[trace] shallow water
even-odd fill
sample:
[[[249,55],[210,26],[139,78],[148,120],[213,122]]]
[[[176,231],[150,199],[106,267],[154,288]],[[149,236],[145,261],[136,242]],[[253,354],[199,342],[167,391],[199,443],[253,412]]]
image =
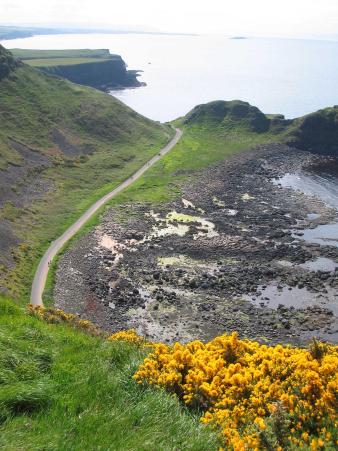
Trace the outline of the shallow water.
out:
[[[297,234],[293,234],[293,237],[297,239],[302,239],[308,242],[325,246],[331,246],[338,247],[338,222],[330,224],[320,225],[314,228],[310,228],[302,230],[303,236],[298,236]]]
[[[307,219],[312,220],[314,220],[320,217],[320,215],[316,213],[311,213],[307,214]]]
[[[305,194],[316,197],[323,201],[329,206],[338,210],[338,162],[331,162],[331,163],[312,168],[312,170],[302,171],[296,174],[286,174],[282,177],[273,181],[274,183],[285,187],[292,188]],[[303,236],[298,236],[299,230],[293,234],[295,239],[302,239],[315,244],[338,247],[338,219],[336,222],[302,230]],[[320,215],[314,211],[307,215],[309,220],[316,220]]]
[[[336,268],[338,268],[338,263],[337,263],[331,259],[324,257],[318,257],[318,258],[312,261],[308,261],[304,263],[299,265],[301,267],[310,271],[317,271],[319,270],[324,271],[331,272],[335,271]]]
[[[255,296],[248,295],[242,296],[243,299],[248,300],[257,306],[265,306],[276,310],[280,304],[288,308],[293,307],[296,309],[304,309],[308,307],[317,306],[331,310],[336,315],[338,315],[338,293],[332,289],[328,289],[328,293],[322,294],[314,293],[309,291],[305,288],[292,287],[283,287],[282,289],[278,289],[275,285],[269,285],[265,288],[259,285],[258,291],[262,293],[260,296],[254,295]]]
[[[332,288],[326,287],[328,293],[314,293],[309,291],[305,288],[291,287],[286,287],[278,288],[275,284],[265,287],[261,286],[257,288],[261,295],[247,295],[242,297],[260,307],[266,306],[273,309],[277,309],[280,304],[288,308],[293,307],[297,309],[303,309],[317,305],[317,306],[329,309],[336,315],[338,315],[338,291]],[[315,196],[330,206],[338,210],[338,165],[336,163],[315,168],[310,171],[302,171],[296,174],[286,174],[282,177],[273,181],[275,184],[279,184],[284,187],[291,188],[311,196]],[[293,237],[298,240],[303,240],[321,245],[338,246],[338,221],[332,224],[318,225],[317,227],[294,231]],[[331,259],[323,257],[319,257],[314,260],[308,261],[299,265],[295,265],[285,260],[278,261],[280,266],[300,268],[310,271],[324,271],[333,272],[338,267],[338,263]],[[312,212],[307,215],[307,220],[317,220],[320,216],[317,212]],[[302,233],[301,237],[298,233]]]
[[[288,187],[304,193],[308,195],[314,196],[324,201],[328,205],[334,208],[338,209],[338,164],[325,166],[312,171],[304,171],[294,174],[287,173],[281,178],[274,180],[274,183],[279,184],[284,187]],[[315,219],[317,214],[314,211],[309,219]]]

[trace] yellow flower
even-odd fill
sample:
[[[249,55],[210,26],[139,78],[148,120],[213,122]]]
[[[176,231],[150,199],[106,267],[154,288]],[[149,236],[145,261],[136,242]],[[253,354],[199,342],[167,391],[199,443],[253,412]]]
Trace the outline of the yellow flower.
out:
[[[256,420],[255,418],[254,422],[261,430],[265,430],[266,429],[266,425],[264,421],[261,417],[256,417]]]
[[[221,428],[225,446],[238,450],[261,448],[259,433],[252,434],[253,423],[262,431],[275,422],[290,424],[291,435],[285,438],[289,446],[294,445],[301,447],[307,443],[314,449],[322,447],[322,440],[313,435],[313,420],[326,438],[323,426],[332,425],[337,418],[335,406],[338,383],[336,372],[338,364],[338,346],[322,346],[321,359],[317,359],[306,349],[263,345],[247,340],[240,340],[236,334],[219,336],[207,344],[197,341],[185,345],[177,344],[170,346],[158,344],[145,360],[135,375],[136,381],[167,388],[171,392],[175,392],[188,405],[198,406],[205,412],[201,420],[205,423],[212,423]]]

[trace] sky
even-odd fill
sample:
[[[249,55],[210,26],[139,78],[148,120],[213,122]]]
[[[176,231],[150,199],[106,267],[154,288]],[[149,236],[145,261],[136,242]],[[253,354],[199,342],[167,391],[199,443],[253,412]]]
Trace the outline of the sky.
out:
[[[165,1],[157,0],[0,0],[0,25],[12,24],[19,25],[52,26],[107,27],[115,28],[141,29],[153,31],[235,35],[270,36],[285,36],[296,37],[338,35],[338,0],[169,0]]]

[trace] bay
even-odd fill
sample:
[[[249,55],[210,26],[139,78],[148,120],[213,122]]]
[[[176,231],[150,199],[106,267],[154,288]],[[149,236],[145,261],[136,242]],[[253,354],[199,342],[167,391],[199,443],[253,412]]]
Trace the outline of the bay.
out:
[[[87,48],[92,49],[107,48],[113,53],[120,54],[127,63],[130,69],[139,69],[143,71],[140,80],[148,84],[144,87],[113,92],[111,93],[140,113],[155,120],[168,121],[183,115],[197,104],[219,99],[226,100],[238,99],[247,101],[257,106],[266,113],[282,113],[288,118],[297,117],[338,103],[338,42],[309,40],[252,38],[246,39],[230,39],[225,36],[201,36],[85,34],[81,35],[50,35],[5,41],[1,43],[8,48],[56,49]]]

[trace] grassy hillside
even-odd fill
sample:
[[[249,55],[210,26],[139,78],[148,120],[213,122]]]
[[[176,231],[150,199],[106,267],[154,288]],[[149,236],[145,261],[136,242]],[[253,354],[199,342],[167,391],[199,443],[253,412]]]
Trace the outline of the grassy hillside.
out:
[[[239,340],[236,334],[220,336],[206,344],[196,341],[184,345],[177,343],[173,345],[146,343],[132,331],[121,332],[107,338],[90,323],[58,310],[38,308],[25,312],[11,301],[0,298],[0,448],[7,450],[65,450],[100,449],[116,451],[161,450],[177,450],[208,451],[220,449],[221,442],[228,449],[238,450],[251,449],[290,449],[333,450],[337,442],[336,419],[336,404],[338,348],[314,341],[308,349],[262,345],[249,340]]]
[[[50,241],[56,237],[94,201],[120,183],[160,149],[170,138],[172,130],[139,115],[109,95],[45,75],[25,65],[16,63],[9,54],[0,48],[0,66],[6,68],[7,75],[0,81],[0,172],[0,286],[12,295],[27,294],[38,259]]]
[[[182,138],[176,147],[129,188],[112,201],[114,203],[127,202],[131,200],[140,201],[162,202],[179,195],[181,183],[192,177],[197,176],[199,170],[238,153],[249,149],[256,145],[276,141],[282,141],[285,137],[287,126],[280,126],[274,121],[268,120],[265,115],[256,108],[251,106],[245,102],[237,101],[228,102],[221,101],[210,103],[196,107],[184,117],[174,123],[183,129],[184,133]],[[228,117],[228,108],[238,107],[239,110],[244,107],[249,113],[235,119],[232,113]],[[255,128],[259,120],[269,125],[262,130],[260,125]]]
[[[0,448],[7,451],[30,450],[107,450],[117,451],[152,450],[217,450],[217,437],[199,423],[199,419],[182,407],[176,399],[164,392],[139,386],[132,377],[145,355],[145,351],[131,344],[118,342],[109,343],[99,337],[95,337],[65,324],[47,324],[27,314],[11,302],[0,299]]]

